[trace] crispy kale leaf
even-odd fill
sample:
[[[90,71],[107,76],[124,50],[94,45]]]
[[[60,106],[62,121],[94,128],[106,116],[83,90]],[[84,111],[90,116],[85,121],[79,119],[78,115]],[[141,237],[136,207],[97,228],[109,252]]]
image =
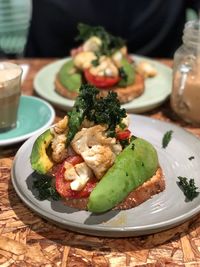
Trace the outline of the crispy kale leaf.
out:
[[[85,118],[97,124],[107,124],[108,126],[107,132],[108,136],[115,136],[115,127],[121,123],[122,118],[126,117],[126,111],[120,107],[120,103],[117,97],[117,94],[113,92],[109,92],[107,96],[103,98],[98,96],[99,90],[95,87],[91,85],[83,84],[80,89],[79,95],[76,100],[72,111],[68,113],[69,117],[69,130],[67,138],[68,145],[70,143],[74,136],[78,131],[84,119]]]
[[[103,98],[101,97],[96,99],[96,100],[91,107],[91,109],[88,109],[86,113],[86,117],[89,121],[93,121],[96,124],[108,124],[108,128],[107,135],[113,137],[115,134],[115,129],[118,124],[120,124],[122,118],[126,117],[126,113],[125,109],[121,109],[119,100],[117,98],[117,94],[113,92],[108,92],[107,96]]]
[[[33,188],[35,188],[36,189],[38,193],[38,197],[40,200],[51,199],[55,200],[59,200],[60,197],[55,187],[52,183],[52,178],[48,176],[39,176],[33,183]]]
[[[177,182],[179,186],[183,192],[186,197],[186,200],[192,201],[193,199],[199,195],[199,192],[197,192],[198,187],[195,186],[195,184],[194,179],[189,179],[189,181],[186,177],[182,177],[180,176],[178,177],[179,181]]]
[[[99,26],[91,26],[86,24],[80,23],[78,25],[79,34],[76,38],[76,40],[86,41],[88,39],[93,36],[99,37],[102,41],[102,44],[99,52],[101,53],[99,54],[109,55],[113,54],[114,51],[120,48],[125,45],[125,41],[121,38],[120,37],[116,37],[106,31],[103,27]]]
[[[93,106],[97,95],[99,92],[95,87],[87,84],[85,84],[81,86],[79,90],[79,96],[77,97],[72,110],[68,113],[69,117],[69,131],[67,137],[67,143],[69,144],[75,135],[78,131],[85,117],[86,113],[91,106]]]

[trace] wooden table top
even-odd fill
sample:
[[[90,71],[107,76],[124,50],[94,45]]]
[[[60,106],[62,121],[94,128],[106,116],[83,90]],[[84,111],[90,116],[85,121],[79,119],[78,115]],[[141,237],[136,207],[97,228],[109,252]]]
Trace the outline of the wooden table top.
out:
[[[95,237],[79,234],[62,229],[41,218],[25,206],[15,192],[10,180],[10,172],[13,159],[17,151],[22,144],[18,144],[8,147],[0,148],[0,266],[69,266],[103,266],[101,267],[127,266],[200,266],[200,214],[196,216],[184,223],[172,229],[159,233],[140,237],[120,238],[109,238]],[[169,101],[166,101],[162,106],[144,114],[144,115],[171,122],[179,125],[190,131],[194,134],[200,137],[200,128],[194,128],[182,122],[174,116],[170,108]],[[29,64],[30,70],[22,88],[23,93],[27,95],[35,95],[33,88],[33,79],[38,70],[45,65],[53,61],[53,59],[21,59],[14,62]],[[56,120],[64,116],[65,112],[56,109]],[[168,60],[162,60],[162,62],[172,67],[172,61]]]

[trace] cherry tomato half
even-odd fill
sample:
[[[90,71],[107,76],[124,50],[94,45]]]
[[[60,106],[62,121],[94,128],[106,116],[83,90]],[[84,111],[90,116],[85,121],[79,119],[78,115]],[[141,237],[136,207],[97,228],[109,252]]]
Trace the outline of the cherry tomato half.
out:
[[[129,138],[131,134],[131,131],[127,129],[122,131],[117,132],[117,139],[120,140],[124,140]]]
[[[119,76],[115,77],[101,76],[96,76],[90,73],[89,69],[85,69],[84,71],[84,75],[88,83],[89,83],[99,88],[103,88],[105,89],[113,86],[119,82],[120,81],[120,77]]]
[[[84,161],[83,160],[81,156],[75,155],[77,156],[71,156],[66,159],[60,166],[55,173],[56,183],[56,189],[61,196],[65,198],[84,198],[89,196],[91,192],[94,188],[95,187],[97,182],[96,179],[90,179],[87,183],[85,187],[80,191],[77,191],[71,190],[70,185],[71,182],[64,179],[64,175],[65,169],[64,165],[65,161],[69,162],[70,163],[75,166],[75,165],[80,163]]]
[[[74,166],[77,164],[78,164],[84,161],[82,157],[78,155],[74,155],[72,156],[68,156],[66,160],[66,161]]]

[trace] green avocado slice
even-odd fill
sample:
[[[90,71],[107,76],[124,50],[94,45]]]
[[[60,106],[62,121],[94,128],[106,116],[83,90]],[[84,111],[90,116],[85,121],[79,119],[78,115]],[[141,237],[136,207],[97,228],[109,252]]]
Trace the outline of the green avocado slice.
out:
[[[150,143],[143,139],[137,138],[131,142],[129,146],[127,147],[118,155],[114,164],[108,171],[100,181],[94,189],[90,195],[87,208],[90,212],[97,213],[105,212],[111,209],[124,200],[129,193],[141,185],[147,180],[151,178],[156,172],[158,168],[158,158],[157,153],[155,149]]]
[[[125,87],[134,83],[135,79],[135,71],[133,65],[129,63],[127,59],[125,58],[123,58],[121,62],[121,66],[122,65],[120,69],[121,69],[121,79],[119,83],[117,84],[120,86]]]
[[[69,60],[62,66],[58,73],[58,78],[61,84],[70,91],[77,92],[79,92],[79,89],[81,85],[82,81],[82,77],[80,73],[79,73],[74,65],[74,64],[73,60]]]
[[[32,169],[36,170],[39,173],[44,174],[46,173],[52,168],[53,164],[53,163],[47,154],[47,150],[53,138],[53,136],[49,128],[48,130],[47,130],[37,138],[33,145],[33,146],[30,158]]]

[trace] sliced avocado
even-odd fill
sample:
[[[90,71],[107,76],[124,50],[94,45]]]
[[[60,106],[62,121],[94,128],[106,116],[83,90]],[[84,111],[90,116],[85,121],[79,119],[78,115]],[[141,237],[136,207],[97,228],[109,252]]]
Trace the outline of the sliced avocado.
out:
[[[105,212],[113,208],[127,197],[129,193],[135,189],[149,179],[155,174],[158,167],[158,158],[157,153],[155,149],[150,143],[143,139],[137,138],[130,143],[117,157],[114,164],[108,171],[100,181],[94,189],[90,195],[88,203],[88,210],[95,213]]]
[[[52,167],[53,166],[53,162],[50,159],[47,154],[47,150],[53,138],[53,136],[49,128],[48,130],[47,130],[37,138],[33,145],[33,146],[30,158],[32,168],[38,172],[39,173],[44,174],[48,172]]]
[[[58,76],[60,83],[70,91],[77,92],[79,92],[79,89],[81,85],[82,81],[81,75],[76,69],[74,65],[73,60],[69,60],[63,65],[59,71]]]
[[[129,85],[134,83],[135,77],[135,71],[133,65],[129,63],[127,59],[125,58],[123,58],[121,62],[122,65],[120,69],[121,75],[121,79],[119,83],[117,84],[120,86],[125,87]]]

